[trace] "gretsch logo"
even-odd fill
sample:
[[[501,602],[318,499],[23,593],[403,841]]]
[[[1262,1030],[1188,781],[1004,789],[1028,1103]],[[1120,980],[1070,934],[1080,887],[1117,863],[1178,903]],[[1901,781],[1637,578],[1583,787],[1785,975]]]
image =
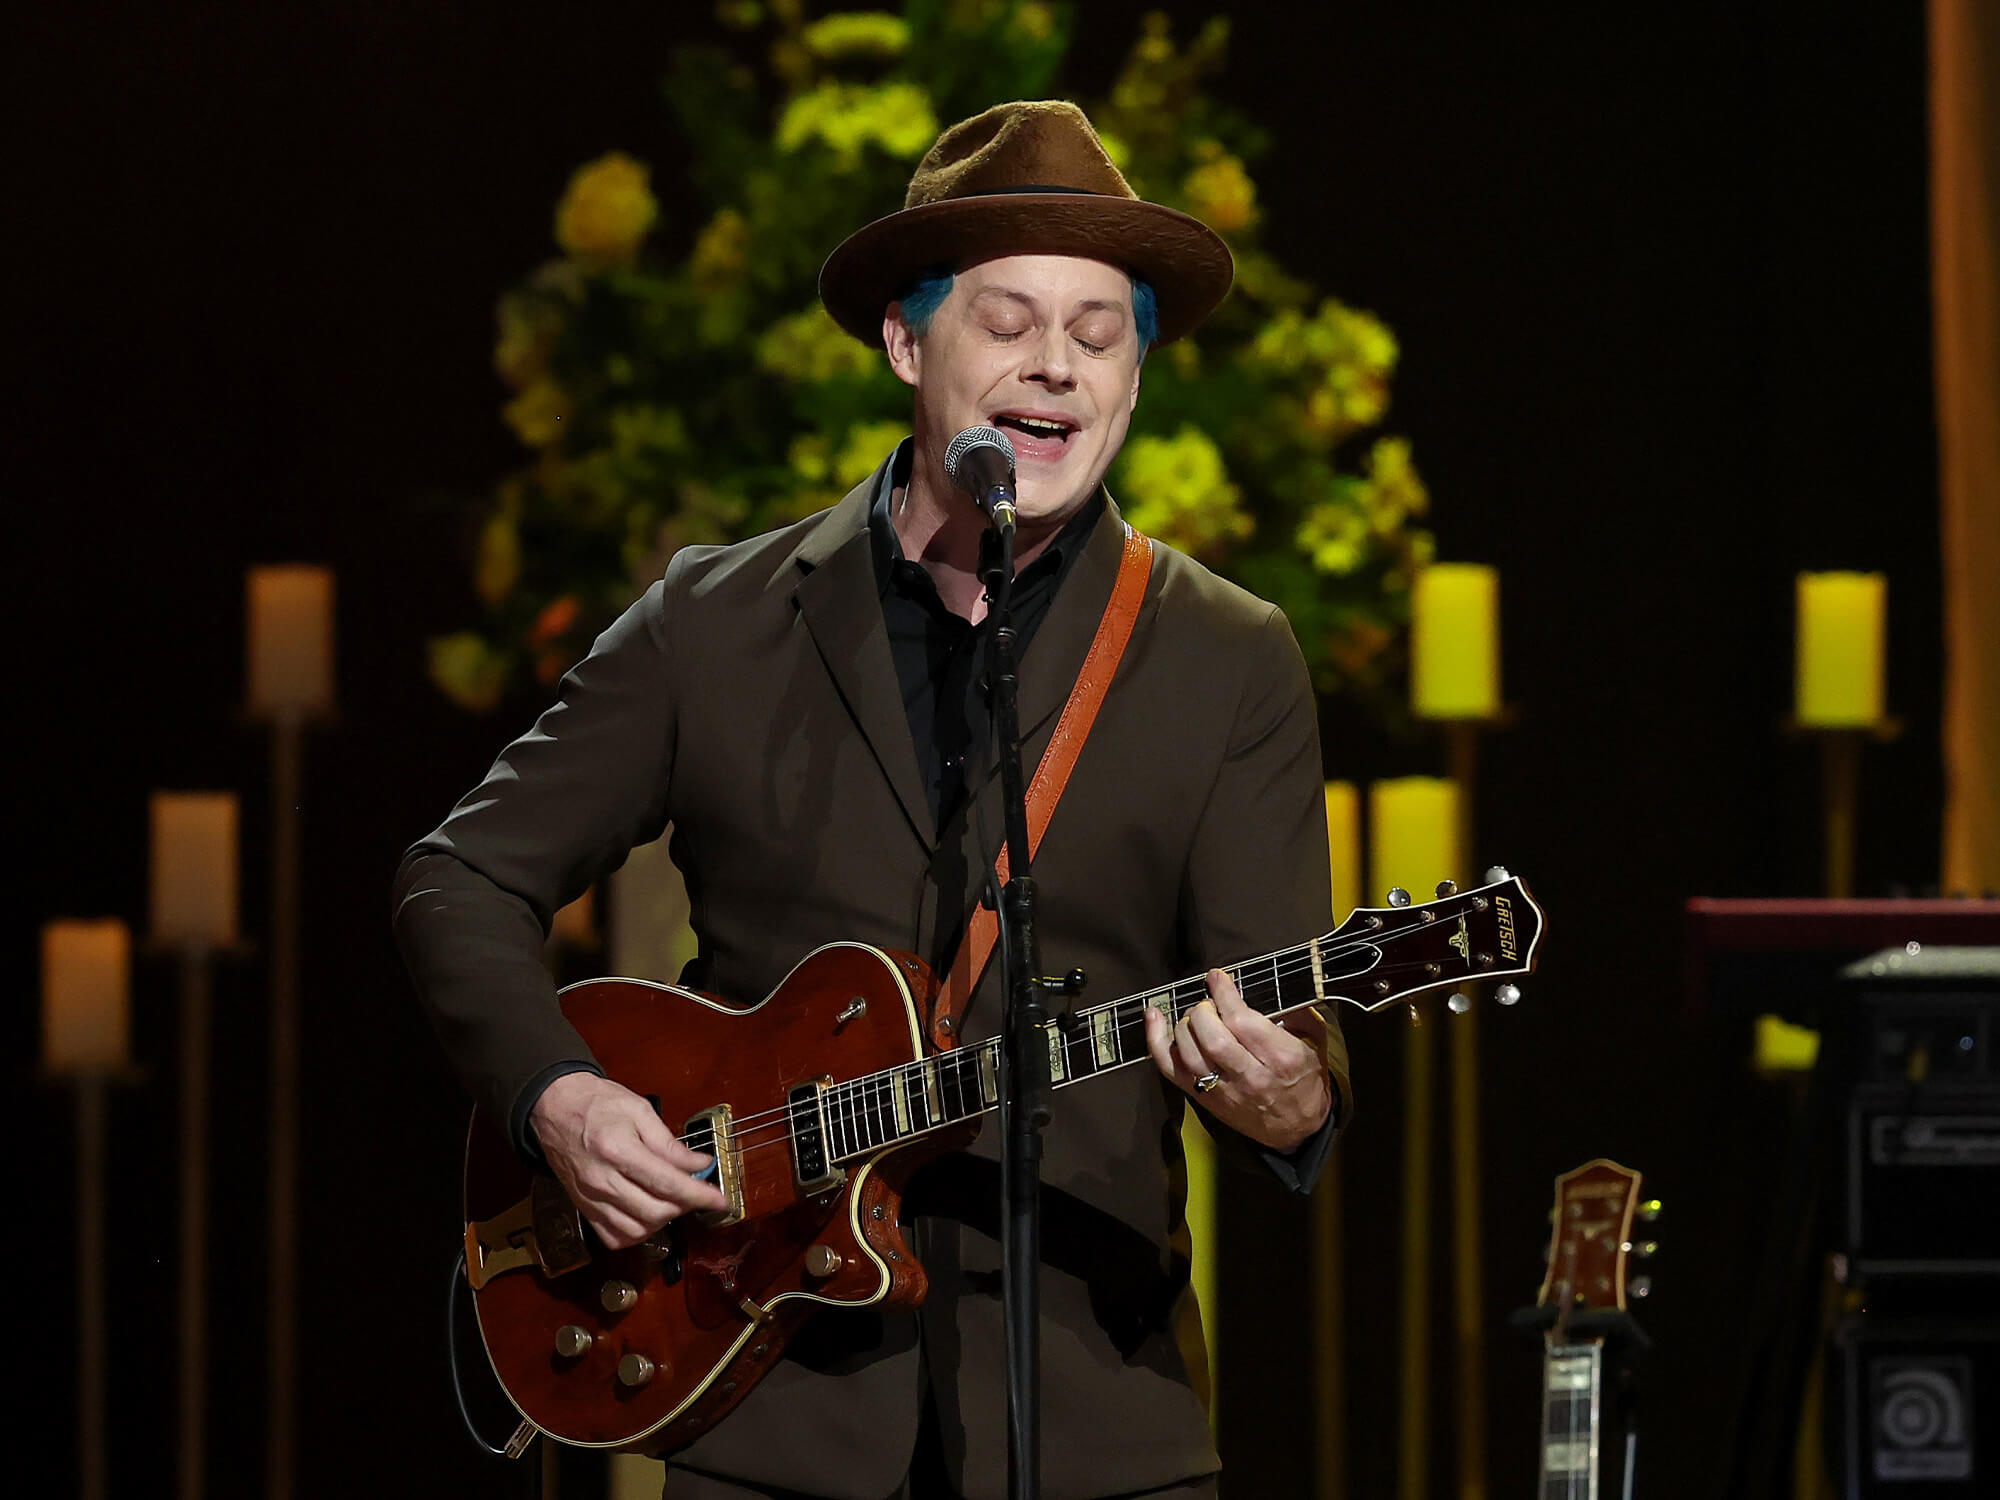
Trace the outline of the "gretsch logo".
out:
[[[1463,959],[1469,959],[1470,951],[1470,942],[1467,919],[1462,913],[1458,918],[1457,931],[1447,939],[1449,946]]]
[[[1510,897],[1496,896],[1495,900],[1500,948],[1502,956],[1509,961],[1518,961],[1518,942]]]

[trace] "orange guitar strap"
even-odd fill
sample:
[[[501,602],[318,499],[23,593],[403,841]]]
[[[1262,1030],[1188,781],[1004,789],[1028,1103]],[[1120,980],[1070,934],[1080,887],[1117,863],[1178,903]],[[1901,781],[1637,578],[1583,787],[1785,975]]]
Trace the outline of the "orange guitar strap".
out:
[[[1126,524],[1123,553],[1112,593],[1076,682],[1028,788],[1026,800],[1030,856],[1035,855],[1108,690],[1133,631],[1151,571],[1153,548],[1150,540]],[[992,957],[999,933],[998,915],[982,901],[977,904],[936,1004],[931,1023],[932,1042],[941,1049],[955,1045],[958,1019]],[[1009,854],[1003,845],[995,865],[996,886],[1003,889],[1009,877]]]

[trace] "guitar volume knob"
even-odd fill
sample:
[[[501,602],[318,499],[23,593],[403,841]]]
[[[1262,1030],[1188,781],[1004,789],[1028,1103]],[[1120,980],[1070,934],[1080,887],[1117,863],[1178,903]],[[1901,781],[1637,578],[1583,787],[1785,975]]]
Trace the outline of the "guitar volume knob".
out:
[[[564,1359],[577,1359],[587,1352],[594,1341],[591,1333],[580,1325],[566,1324],[557,1330],[554,1341],[556,1353]]]
[[[808,1248],[805,1257],[805,1267],[808,1275],[816,1279],[824,1279],[830,1277],[840,1270],[843,1264],[843,1257],[829,1245],[815,1244]]]
[[[623,1280],[611,1280],[603,1284],[600,1293],[600,1303],[607,1312],[620,1313],[630,1310],[638,1301],[638,1290],[631,1282]]]
[[[656,1372],[655,1362],[643,1353],[631,1352],[621,1358],[618,1368],[618,1380],[626,1387],[635,1389],[645,1386],[653,1377]]]

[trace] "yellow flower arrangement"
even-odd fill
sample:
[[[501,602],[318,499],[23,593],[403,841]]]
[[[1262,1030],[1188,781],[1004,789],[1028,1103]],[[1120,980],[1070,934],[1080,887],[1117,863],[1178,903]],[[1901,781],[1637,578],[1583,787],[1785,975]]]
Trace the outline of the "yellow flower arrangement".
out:
[[[493,649],[479,633],[465,630],[428,641],[427,664],[430,678],[448,697],[470,711],[487,712],[497,706],[509,676],[509,658]]]
[[[558,443],[564,435],[563,423],[569,418],[573,410],[570,396],[552,379],[545,376],[531,381],[503,410],[503,416],[523,444],[532,448],[548,448]]]
[[[649,168],[623,153],[612,152],[576,170],[557,206],[554,231],[557,242],[567,253],[590,264],[626,267],[635,261],[639,246],[657,218],[659,205],[649,189]]]
[[[776,322],[757,340],[756,357],[759,367],[795,381],[817,383],[844,375],[865,376],[877,369],[879,354],[846,335],[818,304]]]
[[[1309,554],[1314,567],[1323,574],[1342,576],[1354,572],[1366,560],[1369,529],[1367,517],[1358,506],[1335,499],[1320,503],[1309,509],[1296,534],[1298,545]]]
[[[1250,227],[1256,218],[1255,187],[1239,158],[1225,153],[1216,155],[1191,171],[1183,182],[1183,191],[1190,211],[1224,236],[1237,234]]]
[[[1209,435],[1190,424],[1183,424],[1171,438],[1140,436],[1129,441],[1119,459],[1118,489],[1127,519],[1137,529],[1199,557],[1212,557],[1253,533],[1255,521],[1243,507],[1241,488],[1229,479],[1221,449]]]
[[[749,222],[733,207],[724,207],[716,213],[697,235],[690,259],[690,273],[696,286],[711,294],[733,284],[747,267],[751,239]]]
[[[908,22],[901,17],[883,12],[848,12],[831,14],[805,27],[801,38],[807,51],[822,61],[839,61],[857,58],[887,60],[900,56],[907,48],[910,34]]]
[[[1021,35],[1035,41],[1046,41],[1055,33],[1056,17],[1050,6],[1037,0],[1028,0],[1015,8],[1012,25]]]
[[[514,517],[504,510],[492,516],[482,528],[476,551],[474,582],[476,594],[489,606],[498,604],[511,593],[520,576],[521,566],[521,547],[518,526]]]
[[[498,333],[494,353],[494,370],[510,386],[519,391],[546,372],[560,326],[560,317],[545,299],[514,292],[502,297],[496,310]]]
[[[927,150],[940,129],[927,92],[907,81],[871,86],[827,81],[789,101],[777,124],[776,141],[781,151],[796,151],[815,140],[831,148],[844,168],[857,164],[864,148],[872,144],[896,159],[914,159]]]
[[[1425,514],[1428,507],[1428,492],[1414,466],[1409,441],[1401,438],[1384,437],[1376,441],[1370,449],[1363,507],[1371,527],[1378,536],[1387,537],[1400,532],[1408,518]]]
[[[889,421],[858,424],[849,431],[839,454],[832,464],[832,475],[837,485],[852,489],[876,469],[894,448],[911,434],[908,423]]]
[[[834,504],[906,435],[910,398],[875,349],[842,333],[817,303],[812,279],[833,238],[885,209],[945,120],[976,114],[997,94],[1050,98],[1075,85],[1060,70],[1081,10],[1072,0],[948,0],[856,10],[786,0],[718,0],[716,17],[739,37],[678,47],[665,95],[690,144],[689,201],[701,204],[684,255],[650,234],[660,216],[644,163],[615,151],[576,170],[554,212],[561,254],[531,272],[498,304],[493,366],[508,388],[504,417],[530,453],[492,497],[470,564],[486,627],[432,642],[430,675],[459,703],[489,708],[509,681],[551,681],[631,590],[651,581],[679,547],[735,540]],[[1166,15],[1148,15],[1108,94],[1088,106],[1109,154],[1140,195],[1187,209],[1228,238],[1239,269],[1234,294],[1199,336],[1162,349],[1147,365],[1149,388],[1111,482],[1133,522],[1285,607],[1319,686],[1394,702],[1411,575],[1432,549],[1420,521],[1428,500],[1406,444],[1369,431],[1387,414],[1397,342],[1380,320],[1328,298],[1259,245],[1262,211],[1253,173],[1264,136],[1207,87],[1225,60],[1229,23],[1218,15],[1178,44]],[[936,67],[938,57],[978,58],[978,68]]]
[[[685,452],[689,445],[686,420],[676,408],[642,404],[620,406],[611,412],[608,421],[612,449],[619,458],[628,460],[651,454],[670,456]]]

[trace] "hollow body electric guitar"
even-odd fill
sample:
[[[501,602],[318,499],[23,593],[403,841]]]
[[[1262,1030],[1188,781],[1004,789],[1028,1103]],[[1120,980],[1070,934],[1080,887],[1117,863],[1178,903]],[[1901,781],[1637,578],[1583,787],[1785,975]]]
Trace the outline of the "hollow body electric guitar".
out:
[[[593,1238],[555,1178],[523,1167],[499,1131],[475,1118],[467,1143],[464,1252],[481,1334],[496,1376],[530,1428],[574,1445],[666,1453],[696,1440],[746,1396],[803,1320],[819,1307],[916,1307],[927,1284],[898,1223],[902,1187],[917,1164],[965,1144],[998,1101],[1000,1045],[993,1039],[939,1052],[927,1044],[936,988],[924,964],[904,953],[839,942],[814,951],[763,1002],[743,1007],[680,988],[621,978],[587,981],[563,991],[564,1010],[611,1078],[648,1098],[689,1146],[713,1154],[727,1209],[678,1218],[639,1246],[612,1252]],[[1356,910],[1334,932],[1230,968],[1248,1003],[1267,1017],[1335,1000],[1378,1011],[1426,991],[1530,973],[1544,920],[1521,881],[1495,869],[1482,887],[1414,906],[1400,889],[1386,908]],[[1142,1023],[1149,1007],[1175,1020],[1207,995],[1198,976],[1079,1011],[1047,1028],[1051,1079],[1059,1089],[1129,1065],[1151,1066]],[[1519,992],[1503,983],[1495,997],[1510,1004]]]
[[[1628,1314],[1628,1298],[1644,1299],[1650,1292],[1650,1277],[1629,1274],[1630,1259],[1649,1259],[1658,1248],[1654,1240],[1633,1238],[1635,1224],[1650,1225],[1661,1212],[1658,1200],[1640,1200],[1641,1173],[1600,1157],[1557,1177],[1547,1271],[1537,1302],[1545,1332],[1543,1423],[1538,1494],[1545,1500],[1600,1500],[1604,1371],[1607,1343],[1629,1343],[1638,1336]],[[1624,1495],[1631,1495],[1634,1448],[1629,1427],[1621,1469]]]

